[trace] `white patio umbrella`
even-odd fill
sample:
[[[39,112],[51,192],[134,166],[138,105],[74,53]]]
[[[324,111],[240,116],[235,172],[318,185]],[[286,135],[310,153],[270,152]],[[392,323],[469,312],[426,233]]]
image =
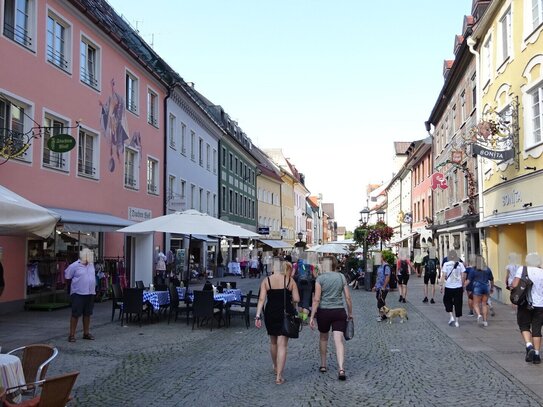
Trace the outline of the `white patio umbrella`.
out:
[[[341,254],[348,254],[349,250],[347,245],[338,244],[334,243],[328,243],[323,245],[322,245],[312,250],[313,251],[319,253]]]
[[[47,238],[53,231],[60,218],[59,214],[33,203],[12,191],[0,185],[0,235],[36,236]]]
[[[181,212],[177,212],[148,220],[117,230],[129,234],[137,234],[157,232],[171,233],[189,235],[200,235],[223,236],[248,238],[259,237],[259,234],[221,220],[195,210],[189,210]]]

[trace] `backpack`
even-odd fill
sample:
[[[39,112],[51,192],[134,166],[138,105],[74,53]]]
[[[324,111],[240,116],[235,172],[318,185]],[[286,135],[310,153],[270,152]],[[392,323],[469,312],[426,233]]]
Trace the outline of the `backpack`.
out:
[[[426,266],[426,272],[430,273],[428,274],[432,274],[436,273],[437,269],[436,260],[437,259],[431,258],[427,261]]]
[[[528,309],[533,309],[532,302],[531,294],[532,282],[527,274],[527,268],[528,267],[524,266],[519,282],[517,286],[511,289],[510,296],[510,301],[514,304],[520,307],[524,307]]]
[[[408,264],[406,260],[401,260],[400,263],[400,274],[405,275],[409,274],[408,273]]]
[[[310,268],[309,266],[305,264],[300,264],[302,265],[298,265],[298,270],[297,268],[298,276],[298,281],[302,283],[308,283],[310,280]]]

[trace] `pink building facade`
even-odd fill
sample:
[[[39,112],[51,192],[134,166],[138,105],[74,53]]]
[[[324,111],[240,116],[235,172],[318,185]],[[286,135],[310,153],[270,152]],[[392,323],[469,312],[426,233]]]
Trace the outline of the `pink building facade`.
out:
[[[104,266],[109,277],[114,273],[118,277],[123,268],[123,258],[130,262],[130,238],[114,231],[125,225],[164,214],[164,100],[168,90],[160,75],[146,64],[144,56],[151,53],[131,30],[123,31],[123,24],[104,24],[95,8],[85,8],[82,1],[0,0],[2,31],[0,37],[0,148],[11,142],[11,148],[0,156],[0,184],[37,204],[57,211],[62,217],[55,232],[47,239],[0,236],[5,274],[6,288],[0,300],[0,312],[17,309],[63,287],[62,270],[66,263],[74,259],[81,247],[90,247]],[[50,150],[48,140],[59,134],[70,134],[75,140],[75,148],[63,153]],[[111,15],[112,11],[105,2],[95,1],[102,16]],[[162,246],[161,235],[155,235],[155,242]]]

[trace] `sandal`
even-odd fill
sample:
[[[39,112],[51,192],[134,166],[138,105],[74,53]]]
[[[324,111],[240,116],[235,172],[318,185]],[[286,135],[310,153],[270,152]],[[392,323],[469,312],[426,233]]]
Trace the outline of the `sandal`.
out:
[[[284,383],[285,381],[285,379],[283,378],[279,378],[281,379],[276,379],[275,382],[275,384],[280,385]]]
[[[345,381],[346,379],[345,371],[343,370],[339,370],[338,379],[342,381]]]
[[[327,367],[325,366],[320,366],[319,368],[319,372],[324,373],[328,372],[327,371]]]
[[[83,339],[88,340],[95,340],[95,337],[89,333],[90,334],[85,334],[83,335]]]
[[[68,341],[74,343],[72,342],[76,342],[76,340],[75,336],[71,335],[69,335],[68,340]]]

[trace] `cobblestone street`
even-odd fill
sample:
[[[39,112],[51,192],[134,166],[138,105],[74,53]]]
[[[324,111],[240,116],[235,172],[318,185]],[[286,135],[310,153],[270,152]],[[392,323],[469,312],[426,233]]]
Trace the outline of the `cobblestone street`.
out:
[[[247,330],[241,318],[233,319],[231,327],[210,330],[205,326],[192,331],[182,318],[169,326],[164,319],[157,323],[121,327],[119,322],[110,323],[110,303],[97,304],[94,328],[95,341],[78,340],[74,345],[66,341],[68,309],[50,313],[34,313],[34,321],[41,317],[53,321],[43,328],[42,335],[49,333],[56,325],[58,336],[40,338],[59,347],[60,354],[50,367],[49,375],[76,370],[81,372],[74,390],[76,405],[87,406],[269,406],[363,405],[368,406],[466,406],[476,404],[480,406],[539,406],[543,401],[531,390],[514,377],[514,369],[525,369],[527,373],[541,378],[541,367],[526,364],[523,360],[522,344],[515,327],[511,327],[511,333],[520,345],[508,352],[513,356],[510,374],[484,351],[464,349],[453,336],[468,332],[477,322],[466,319],[459,329],[448,327],[441,302],[425,307],[414,302],[405,304],[410,320],[403,324],[396,322],[391,325],[375,321],[376,312],[374,294],[361,290],[353,290],[356,331],[355,338],[347,343],[346,382],[338,381],[334,354],[329,355],[328,373],[318,373],[318,334],[305,326],[299,339],[290,341],[285,377],[287,381],[283,386],[275,385],[268,349],[268,339],[264,329],[258,330],[252,326]],[[23,327],[1,318],[0,325],[11,328],[10,334],[1,328],[0,339],[5,351],[27,341],[21,336]],[[257,291],[257,280],[237,280],[243,290],[252,289]],[[414,296],[420,289],[420,280],[414,279],[411,290]],[[396,306],[398,293],[389,294],[389,304]],[[431,312],[443,320],[442,324],[432,321]],[[500,304],[504,313],[511,311]]]

